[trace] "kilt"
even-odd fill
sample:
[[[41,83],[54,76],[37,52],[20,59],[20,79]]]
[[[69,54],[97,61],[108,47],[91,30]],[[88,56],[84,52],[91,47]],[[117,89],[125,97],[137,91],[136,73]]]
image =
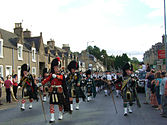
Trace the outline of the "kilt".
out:
[[[58,88],[54,87],[53,89],[52,87],[52,92],[50,94],[50,104],[59,105],[63,105],[64,101],[64,97],[62,88]]]
[[[32,88],[33,87],[26,85],[28,86],[23,87],[22,92],[22,98],[24,98],[33,99],[38,101],[38,97],[37,94],[38,96],[37,89],[36,87]]]
[[[85,96],[83,91],[82,91],[81,87],[75,86],[74,87],[68,88],[69,97],[74,98],[83,98],[81,99],[85,100],[86,96]]]
[[[122,86],[122,83],[120,82],[115,84],[116,90],[121,90]]]
[[[2,95],[2,88],[0,88],[0,98]]]
[[[89,93],[93,93],[93,88],[90,84],[89,87],[88,85],[86,89],[87,91],[85,92]]]

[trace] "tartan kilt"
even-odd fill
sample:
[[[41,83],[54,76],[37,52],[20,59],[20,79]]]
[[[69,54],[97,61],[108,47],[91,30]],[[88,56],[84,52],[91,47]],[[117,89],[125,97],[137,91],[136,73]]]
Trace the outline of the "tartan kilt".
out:
[[[122,86],[122,83],[120,82],[115,84],[116,90],[121,90]]]
[[[90,87],[87,87],[87,91],[85,92],[89,93],[93,93],[93,89],[91,85]]]
[[[68,89],[69,97],[76,98],[81,98],[85,99],[85,96],[81,88],[82,87],[78,87],[76,85],[73,89],[72,87]]]
[[[63,105],[64,103],[65,98],[64,97],[63,90],[62,93],[59,93],[57,88],[53,88],[52,92],[50,94],[50,102],[49,100],[50,104],[59,105]]]
[[[0,98],[2,95],[2,88],[0,88]]]
[[[22,98],[27,98],[31,99],[34,98],[34,94],[31,87],[29,86],[25,86],[27,87],[23,87],[22,92]]]

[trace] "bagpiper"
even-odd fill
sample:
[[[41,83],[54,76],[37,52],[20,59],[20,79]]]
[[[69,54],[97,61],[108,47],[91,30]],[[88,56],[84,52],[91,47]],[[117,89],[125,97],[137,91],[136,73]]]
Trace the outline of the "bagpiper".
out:
[[[86,82],[86,86],[87,100],[88,102],[92,100],[92,96],[94,99],[96,95],[96,90],[94,81],[91,77],[91,70],[87,70],[86,73],[86,78],[87,76]]]
[[[20,86],[22,87],[22,99],[21,104],[22,102],[21,109],[23,112],[25,109],[25,105],[27,97],[28,98],[30,103],[29,108],[30,109],[32,109],[32,104],[33,100],[37,100],[38,102],[38,98],[37,94],[38,96],[37,90],[37,86],[34,82],[33,76],[29,73],[30,69],[28,65],[27,64],[23,64],[21,67],[21,79],[19,85]]]
[[[139,100],[137,96],[136,85],[136,79],[133,78],[132,73],[133,69],[133,65],[128,62],[128,63],[125,64],[122,69],[123,69],[123,81],[122,88],[121,88],[123,100],[124,106],[124,116],[128,116],[127,115],[129,109],[129,113],[132,113],[132,107],[133,103],[136,99],[137,103],[137,105],[140,107],[141,106],[139,102]]]
[[[79,110],[79,98],[83,98],[84,102],[85,100],[85,96],[81,88],[80,83],[80,74],[77,72],[75,71],[78,70],[79,67],[77,62],[74,60],[70,62],[68,66],[69,67],[67,67],[70,72],[67,77],[66,82],[67,80],[67,85],[70,98],[70,109],[72,113],[73,109],[73,98],[77,99],[76,100],[76,110]]]
[[[121,77],[120,73],[117,73],[116,77],[116,81],[114,82],[116,90],[116,98],[117,96],[118,98],[121,93],[122,83],[122,75]]]
[[[80,86],[84,94],[86,93],[86,76],[87,75],[83,74],[81,75],[80,76],[81,80],[80,81]]]
[[[59,115],[58,119],[61,120],[63,119],[63,108],[65,112],[68,112],[70,109],[69,101],[69,97],[67,87],[65,81],[65,77],[61,74],[59,69],[60,63],[60,59],[58,56],[57,58],[52,60],[51,65],[51,72],[47,78],[46,78],[42,81],[42,85],[44,85],[48,83],[49,82],[50,82],[50,86],[49,90],[50,96],[50,123],[54,123],[55,121],[54,112],[55,114],[54,105],[58,105],[59,109]]]
[[[50,81],[48,81],[43,87],[43,101],[46,102],[46,98],[47,100],[46,96],[47,98],[47,94],[49,90],[48,88],[50,87]],[[43,76],[42,81],[46,78],[48,77],[48,73],[47,68],[44,68],[43,71]]]
[[[106,79],[105,84],[105,90],[104,88],[105,96],[112,94],[110,93],[112,92],[110,92],[112,88],[111,87],[111,83],[112,77],[110,73],[110,71],[106,71],[106,77],[105,81]]]

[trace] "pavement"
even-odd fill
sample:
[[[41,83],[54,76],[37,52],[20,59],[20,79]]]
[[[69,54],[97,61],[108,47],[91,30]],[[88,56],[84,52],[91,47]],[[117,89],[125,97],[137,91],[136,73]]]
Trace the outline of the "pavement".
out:
[[[139,95],[141,101],[142,107],[140,108],[137,107],[136,104],[133,106],[133,112],[132,114],[128,114],[128,116],[123,116],[123,106],[121,97],[117,98],[115,97],[116,106],[117,106],[118,113],[116,114],[115,110],[111,96],[104,97],[104,93],[97,94],[97,96],[94,101],[88,102],[81,102],[80,105],[80,110],[74,110],[72,114],[68,114],[68,113],[64,115],[64,119],[61,121],[58,120],[58,109],[56,105],[56,111],[55,115],[56,121],[53,125],[167,125],[167,118],[162,118],[159,114],[160,112],[152,108],[151,105],[145,105],[143,104],[144,100],[144,95],[142,94]],[[45,111],[46,111],[47,121],[44,120],[44,118],[41,106],[41,102],[37,102],[33,102],[33,109],[28,109],[28,103],[26,106],[26,110],[24,111],[20,111],[20,102],[16,103],[11,107],[5,109],[1,109],[0,112],[0,125],[49,125],[49,121],[50,117],[49,112],[49,103],[47,102],[44,103]]]

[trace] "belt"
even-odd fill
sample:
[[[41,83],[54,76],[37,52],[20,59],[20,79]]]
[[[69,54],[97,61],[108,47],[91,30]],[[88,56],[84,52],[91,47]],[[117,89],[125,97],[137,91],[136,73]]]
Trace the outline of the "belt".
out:
[[[58,87],[62,88],[62,86],[60,85],[51,85],[51,87],[53,87],[60,88]]]

